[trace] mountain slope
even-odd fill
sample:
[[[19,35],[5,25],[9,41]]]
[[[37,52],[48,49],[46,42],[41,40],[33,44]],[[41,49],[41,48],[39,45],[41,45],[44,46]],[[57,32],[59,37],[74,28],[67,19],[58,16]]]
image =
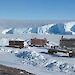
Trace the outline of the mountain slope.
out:
[[[75,34],[75,22],[67,22],[65,23],[61,23],[51,24],[39,26],[35,26],[29,27],[25,28],[27,27],[23,28],[15,28],[17,27],[13,28],[10,28],[3,31],[2,34],[20,34],[31,33],[44,34],[55,34],[66,35],[70,35]]]

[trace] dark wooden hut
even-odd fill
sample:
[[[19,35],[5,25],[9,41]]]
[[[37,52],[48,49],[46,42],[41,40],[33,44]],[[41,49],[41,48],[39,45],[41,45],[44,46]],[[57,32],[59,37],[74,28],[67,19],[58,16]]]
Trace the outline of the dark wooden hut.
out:
[[[24,46],[24,41],[22,41],[10,40],[9,43],[9,47],[19,48],[23,48]]]
[[[47,44],[45,43],[49,43],[48,42],[46,38],[42,39],[33,38],[32,40],[31,38],[31,46],[45,46]]]

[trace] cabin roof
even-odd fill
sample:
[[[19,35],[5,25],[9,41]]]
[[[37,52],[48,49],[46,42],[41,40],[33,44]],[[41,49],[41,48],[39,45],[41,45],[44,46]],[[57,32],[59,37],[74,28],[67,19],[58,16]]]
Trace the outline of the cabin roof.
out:
[[[23,42],[25,41],[13,40],[9,40],[9,42]]]
[[[68,39],[64,38],[60,40],[65,41],[75,41],[75,38]]]

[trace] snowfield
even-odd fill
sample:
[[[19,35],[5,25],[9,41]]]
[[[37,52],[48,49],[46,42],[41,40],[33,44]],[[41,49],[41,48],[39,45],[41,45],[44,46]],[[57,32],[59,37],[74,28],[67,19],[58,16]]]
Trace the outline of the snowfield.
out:
[[[42,52],[46,52],[48,51],[47,48],[33,47],[26,46],[28,47],[24,48],[21,49],[17,48],[4,47],[4,45],[7,45],[6,41],[10,40],[3,37],[0,42],[0,44],[4,43],[2,44],[0,48],[0,64],[3,64],[9,66],[18,68],[26,70],[37,75],[55,75],[57,73],[58,75],[62,74],[60,75],[74,75],[75,73],[75,58],[63,57],[61,55],[57,56],[58,55],[54,56],[47,54],[42,53]],[[24,40],[19,38],[18,38],[17,40]],[[50,44],[54,44],[54,42],[52,43],[51,41]],[[66,35],[65,37],[67,37]]]
[[[64,54],[59,54],[59,53],[55,55],[51,55],[47,54],[48,50],[48,48],[46,47],[32,47],[28,46],[28,43],[26,42],[30,41],[31,38],[36,38],[34,37],[41,38],[47,38],[47,39],[49,42],[49,46],[53,46],[54,45],[58,46],[59,45],[59,41],[61,37],[64,34],[74,34],[74,28],[75,22],[68,22],[70,23],[59,24],[55,24],[43,25],[39,27],[38,26],[36,27],[23,28],[23,29],[20,28],[16,29],[18,28],[13,28],[3,29],[3,32],[1,29],[0,40],[0,64],[5,65],[12,67],[19,68],[35,74],[38,75],[75,75],[75,58],[66,57],[66,55]],[[21,40],[25,41],[24,44],[25,47],[21,49],[17,48],[5,47],[5,46],[9,45],[9,40]],[[75,38],[75,35],[64,35],[65,38]],[[62,34],[62,35],[58,35],[60,34]],[[68,26],[69,24],[69,28]],[[56,33],[57,35],[55,35]]]
[[[0,64],[3,64],[9,66],[18,68],[26,70],[33,73],[37,75],[43,75],[41,74],[46,75],[55,75],[56,73],[60,75],[60,74],[63,75],[74,75],[75,73],[75,65],[74,61],[75,63],[75,58],[64,57],[60,57],[44,54],[39,53],[44,50],[43,49],[34,47],[19,49],[3,47],[0,47]]]

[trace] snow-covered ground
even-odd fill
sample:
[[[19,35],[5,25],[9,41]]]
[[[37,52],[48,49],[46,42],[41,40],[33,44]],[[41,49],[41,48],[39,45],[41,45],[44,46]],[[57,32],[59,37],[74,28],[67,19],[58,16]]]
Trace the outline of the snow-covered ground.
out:
[[[75,58],[65,57],[61,57],[65,55],[61,54],[59,54],[59,53],[55,55],[51,55],[47,54],[48,51],[46,47],[42,48],[44,47],[39,48],[41,47],[31,47],[27,45],[27,42],[30,41],[31,38],[36,38],[34,37],[41,38],[47,38],[47,41],[48,39],[50,45],[59,45],[59,41],[62,35],[58,35],[56,32],[57,35],[53,34],[54,33],[57,31],[58,33],[60,32],[62,34],[66,32],[68,33],[68,31],[73,33],[74,32],[75,22],[70,22],[68,23],[64,23],[64,26],[62,23],[60,27],[60,24],[50,24],[43,26],[37,27],[39,28],[35,27],[23,28],[22,29],[20,28],[16,29],[18,28],[11,28],[13,27],[6,29],[1,29],[0,34],[0,64],[2,64],[13,67],[23,69],[28,71],[37,75],[75,75]],[[22,40],[26,41],[24,43],[25,48],[19,49],[20,48],[16,48],[4,47],[7,46],[9,44],[9,40],[14,40],[12,39],[18,40]],[[65,38],[75,38],[75,35],[64,35]],[[49,30],[51,34],[47,34],[49,33]],[[52,30],[52,34],[51,32]],[[41,34],[42,33],[44,34]]]
[[[53,56],[48,54],[41,53],[43,52],[47,52],[48,51],[47,48],[43,48],[37,47],[39,48],[35,47],[31,47],[27,46],[26,48],[19,49],[15,48],[5,47],[3,46],[8,45],[8,41],[11,39],[24,40],[25,41],[31,40],[29,39],[33,37],[43,38],[42,37],[44,38],[45,36],[50,42],[50,44],[59,44],[59,41],[61,37],[60,35],[52,35],[54,34],[48,35],[41,35],[37,34],[39,35],[34,34],[30,34],[25,36],[26,35],[20,36],[22,35],[17,35],[10,34],[8,35],[2,35],[0,41],[0,47],[1,45],[0,50],[0,64],[3,64],[9,66],[18,68],[26,70],[37,75],[56,75],[54,74],[63,75],[75,75],[75,58],[63,57],[60,56],[62,55],[56,56],[58,55]],[[74,37],[74,35],[66,35],[63,37],[67,37],[71,36],[69,37]],[[11,35],[12,35],[12,38],[11,37]],[[26,42],[25,44],[27,45]],[[21,37],[18,37],[19,36]]]

